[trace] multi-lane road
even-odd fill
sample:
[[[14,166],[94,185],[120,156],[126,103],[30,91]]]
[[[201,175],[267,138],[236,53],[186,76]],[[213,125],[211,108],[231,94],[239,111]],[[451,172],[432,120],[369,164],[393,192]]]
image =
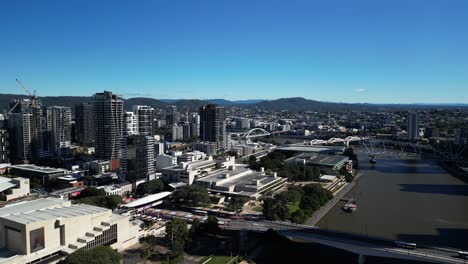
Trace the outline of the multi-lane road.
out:
[[[234,220],[229,225],[222,227],[230,230],[248,230],[262,232],[272,229],[280,234],[290,238],[318,243],[350,251],[359,254],[370,256],[390,257],[439,263],[465,263],[465,260],[458,257],[458,251],[453,249],[429,247],[418,245],[416,249],[412,250],[404,249],[396,246],[394,241],[381,238],[365,236],[342,232],[328,230],[306,225],[300,225],[283,222],[260,221]]]

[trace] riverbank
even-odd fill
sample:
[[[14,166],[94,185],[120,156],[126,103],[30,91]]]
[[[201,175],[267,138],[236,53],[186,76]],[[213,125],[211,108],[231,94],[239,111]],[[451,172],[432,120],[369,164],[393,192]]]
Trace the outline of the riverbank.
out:
[[[334,194],[334,197],[323,206],[319,209],[307,220],[305,224],[308,225],[315,226],[328,212],[330,210],[352,189],[356,184],[359,178],[360,178],[362,174],[360,171],[355,177],[353,181],[349,183],[348,183]]]
[[[452,175],[439,165],[438,161],[422,159],[397,151],[387,149],[379,158],[377,164],[361,163],[360,168],[363,174],[361,178],[346,196],[357,198],[358,210],[351,214],[344,213],[338,203],[324,216],[315,225],[322,228],[364,235],[380,237],[392,240],[402,240],[432,246],[454,248],[468,248],[468,240],[462,238],[468,237],[468,211],[464,210],[468,204],[468,185],[458,177]],[[360,160],[364,160],[368,155],[366,150],[358,151]]]

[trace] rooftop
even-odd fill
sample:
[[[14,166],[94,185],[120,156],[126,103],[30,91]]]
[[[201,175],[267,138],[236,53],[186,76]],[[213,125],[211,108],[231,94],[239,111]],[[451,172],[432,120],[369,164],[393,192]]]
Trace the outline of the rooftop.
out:
[[[25,170],[36,172],[49,173],[62,173],[66,171],[65,169],[56,168],[46,167],[37,166],[32,164],[22,164],[18,165],[13,165],[9,167],[11,168]]]
[[[29,211],[24,212],[15,214],[3,215],[1,218],[7,219],[14,222],[22,224],[28,224],[52,219],[69,218],[78,216],[87,215],[108,213],[111,211],[105,208],[84,204],[77,204],[75,205],[44,209]]]
[[[12,178],[2,177],[0,177],[0,192],[2,192],[16,186],[17,185],[11,182]]]
[[[331,166],[336,167],[334,166],[339,166],[346,162],[349,158],[345,156],[335,155],[328,155],[316,154],[312,155],[308,154],[303,154],[305,155],[301,155],[297,158],[301,158],[306,159],[307,163],[309,163],[322,166]]]
[[[149,195],[140,199],[136,200],[133,201],[125,205],[125,207],[130,208],[136,207],[150,203],[160,200],[170,195],[173,192],[164,191],[166,192],[162,192],[155,194]]]
[[[70,202],[62,199],[56,198],[45,198],[29,201],[25,201],[6,205],[6,206],[0,209],[0,217],[17,214],[52,208],[60,207],[71,204]]]

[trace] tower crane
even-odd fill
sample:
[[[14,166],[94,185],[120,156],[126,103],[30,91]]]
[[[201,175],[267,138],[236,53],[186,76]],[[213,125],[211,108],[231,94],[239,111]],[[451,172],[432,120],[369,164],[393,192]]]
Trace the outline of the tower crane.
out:
[[[16,79],[16,81],[25,92],[30,96],[31,100],[31,104],[33,107],[37,107],[38,105],[38,99],[36,95],[36,93],[35,89],[33,93],[32,93],[27,89],[19,79]]]

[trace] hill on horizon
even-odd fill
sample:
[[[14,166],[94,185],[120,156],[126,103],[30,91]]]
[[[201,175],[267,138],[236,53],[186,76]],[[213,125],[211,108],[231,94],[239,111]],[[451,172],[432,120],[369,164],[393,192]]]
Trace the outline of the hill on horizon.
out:
[[[147,105],[156,108],[163,108],[168,105],[176,105],[179,111],[183,112],[187,110],[194,111],[200,107],[207,104],[217,104],[225,106],[232,106],[262,110],[270,110],[279,111],[283,110],[294,111],[325,111],[348,110],[359,110],[363,109],[370,110],[375,110],[382,107],[407,109],[414,108],[457,108],[461,107],[466,108],[468,104],[374,104],[325,102],[307,99],[301,97],[281,98],[273,100],[265,100],[259,99],[231,101],[223,99],[210,99],[206,100],[194,99],[157,99],[145,97],[136,97],[132,98],[124,99],[124,108],[129,111],[133,105]],[[42,96],[38,97],[44,106],[68,106],[73,108],[77,104],[85,102],[91,102],[92,96]],[[26,95],[4,94],[0,94],[0,113],[7,113],[9,109],[9,104],[10,100],[28,98]]]

